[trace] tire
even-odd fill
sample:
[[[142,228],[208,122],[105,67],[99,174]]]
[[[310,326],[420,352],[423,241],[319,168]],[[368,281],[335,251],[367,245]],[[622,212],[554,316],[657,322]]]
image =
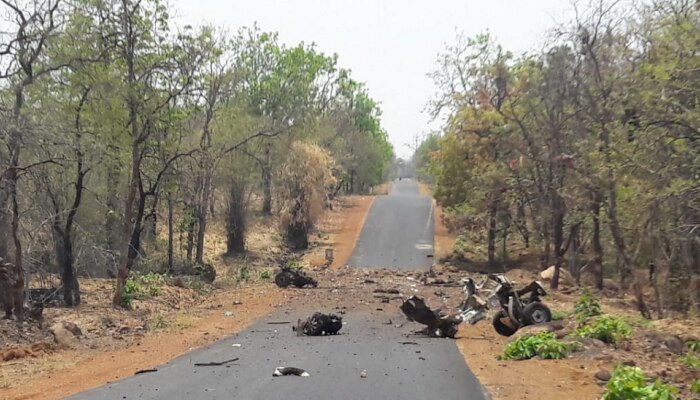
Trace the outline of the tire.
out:
[[[534,302],[527,305],[524,309],[522,314],[524,323],[528,325],[535,325],[544,323],[551,322],[552,318],[551,311],[547,306],[540,302]]]
[[[518,330],[512,328],[500,320],[507,317],[505,311],[499,311],[494,317],[492,322],[493,326],[497,333],[503,336],[511,336]]]
[[[288,286],[292,283],[293,278],[290,273],[286,272],[279,272],[275,277],[275,284],[279,287],[284,288]]]

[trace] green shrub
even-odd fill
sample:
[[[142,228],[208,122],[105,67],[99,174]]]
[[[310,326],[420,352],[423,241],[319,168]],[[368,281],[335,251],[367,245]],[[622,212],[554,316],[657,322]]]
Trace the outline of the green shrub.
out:
[[[544,359],[559,359],[564,358],[571,347],[566,344],[556,340],[554,334],[550,332],[544,332],[534,335],[523,336],[508,344],[504,349],[503,354],[498,358],[506,360],[520,360],[529,359],[538,356]]]
[[[700,341],[688,341],[687,344],[690,350],[696,352],[700,352]]]
[[[658,380],[651,384],[647,384],[646,379],[640,368],[621,365],[614,369],[610,380],[606,386],[606,391],[601,400],[672,400],[676,398],[673,394],[677,393],[677,389],[671,386],[665,384]]]
[[[136,273],[132,273],[126,280],[122,300],[122,307],[127,308],[131,308],[133,300],[139,299],[142,295],[147,294],[152,297],[158,297],[162,292],[162,287],[165,283],[165,278],[163,275],[155,273],[140,274]]]
[[[248,281],[250,278],[250,270],[249,265],[245,264],[239,268],[238,273],[236,279],[237,282]]]
[[[552,320],[555,321],[563,320],[567,318],[571,315],[571,313],[564,311],[553,310],[552,313]]]
[[[685,366],[691,369],[696,370],[700,370],[700,358],[696,355],[692,353],[688,353],[678,358],[678,361]]]
[[[599,315],[577,330],[576,334],[581,337],[597,339],[610,344],[616,344],[628,339],[631,335],[631,328],[623,319],[607,315]]]
[[[271,277],[271,273],[269,269],[263,269],[260,274],[260,278],[263,280],[269,280]]]
[[[574,315],[579,325],[582,325],[590,318],[598,316],[602,314],[600,305],[595,297],[589,292],[585,291],[578,299],[574,306]]]
[[[691,384],[691,391],[696,394],[700,394],[700,379],[696,380]]]

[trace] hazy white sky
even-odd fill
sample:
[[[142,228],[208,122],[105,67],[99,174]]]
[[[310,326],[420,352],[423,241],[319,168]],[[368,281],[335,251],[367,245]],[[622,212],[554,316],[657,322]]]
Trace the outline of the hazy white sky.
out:
[[[178,12],[175,19],[178,24],[193,24],[209,23],[227,28],[232,32],[243,26],[251,26],[256,21],[262,30],[279,32],[282,42],[292,45],[299,42],[316,43],[320,50],[329,54],[338,53],[340,66],[351,69],[355,79],[366,83],[371,96],[381,103],[383,111],[382,123],[388,134],[398,156],[407,157],[411,155],[414,138],[439,127],[439,122],[429,124],[429,117],[421,111],[434,91],[431,80],[425,74],[433,70],[437,54],[448,44],[454,41],[457,29],[471,36],[487,29],[508,49],[518,54],[541,46],[547,29],[571,16],[570,0],[435,0],[431,1],[405,0],[290,0],[171,0]]]

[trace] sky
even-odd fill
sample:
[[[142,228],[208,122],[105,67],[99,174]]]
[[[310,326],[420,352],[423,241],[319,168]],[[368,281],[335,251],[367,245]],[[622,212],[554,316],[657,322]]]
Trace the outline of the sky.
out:
[[[429,115],[423,112],[424,107],[435,91],[432,81],[425,75],[435,69],[437,56],[448,43],[455,43],[457,31],[472,36],[488,30],[504,47],[517,55],[541,47],[548,29],[573,16],[570,0],[435,0],[431,1],[403,0],[292,0],[171,0],[176,11],[175,22],[179,25],[199,25],[206,23],[225,28],[232,32],[243,26],[251,26],[256,22],[263,31],[277,31],[282,42],[292,46],[300,42],[315,43],[320,51],[329,54],[338,53],[340,67],[351,69],[354,80],[365,82],[371,96],[379,102],[383,111],[382,122],[398,157],[410,158],[417,139],[441,126],[441,121],[430,121]]]

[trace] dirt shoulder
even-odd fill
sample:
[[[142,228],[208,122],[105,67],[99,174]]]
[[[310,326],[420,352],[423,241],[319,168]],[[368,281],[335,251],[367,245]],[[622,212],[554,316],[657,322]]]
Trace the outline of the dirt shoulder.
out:
[[[131,375],[140,370],[152,368],[193,349],[204,346],[244,329],[260,317],[303,294],[301,291],[279,290],[268,277],[275,273],[274,266],[261,262],[255,265],[241,264],[239,260],[216,259],[221,282],[218,287],[189,287],[169,282],[158,296],[134,302],[134,311],[116,310],[110,306],[111,282],[104,280],[84,280],[84,304],[75,310],[61,309],[46,309],[47,319],[43,324],[26,327],[24,334],[17,334],[14,322],[0,320],[0,338],[4,348],[0,358],[0,398],[25,399],[55,399],[105,384]],[[326,212],[312,240],[312,248],[301,258],[305,267],[320,269],[326,248],[333,247],[336,265],[343,265],[350,255],[373,198],[368,196],[354,196],[338,199],[332,211]],[[64,321],[75,322],[83,333],[69,346],[57,345],[50,332],[50,325]],[[258,245],[269,246],[269,237],[275,234],[272,224],[268,223],[252,232]],[[251,253],[261,260],[266,250],[254,248]],[[219,237],[211,239],[212,245],[222,245]]]

